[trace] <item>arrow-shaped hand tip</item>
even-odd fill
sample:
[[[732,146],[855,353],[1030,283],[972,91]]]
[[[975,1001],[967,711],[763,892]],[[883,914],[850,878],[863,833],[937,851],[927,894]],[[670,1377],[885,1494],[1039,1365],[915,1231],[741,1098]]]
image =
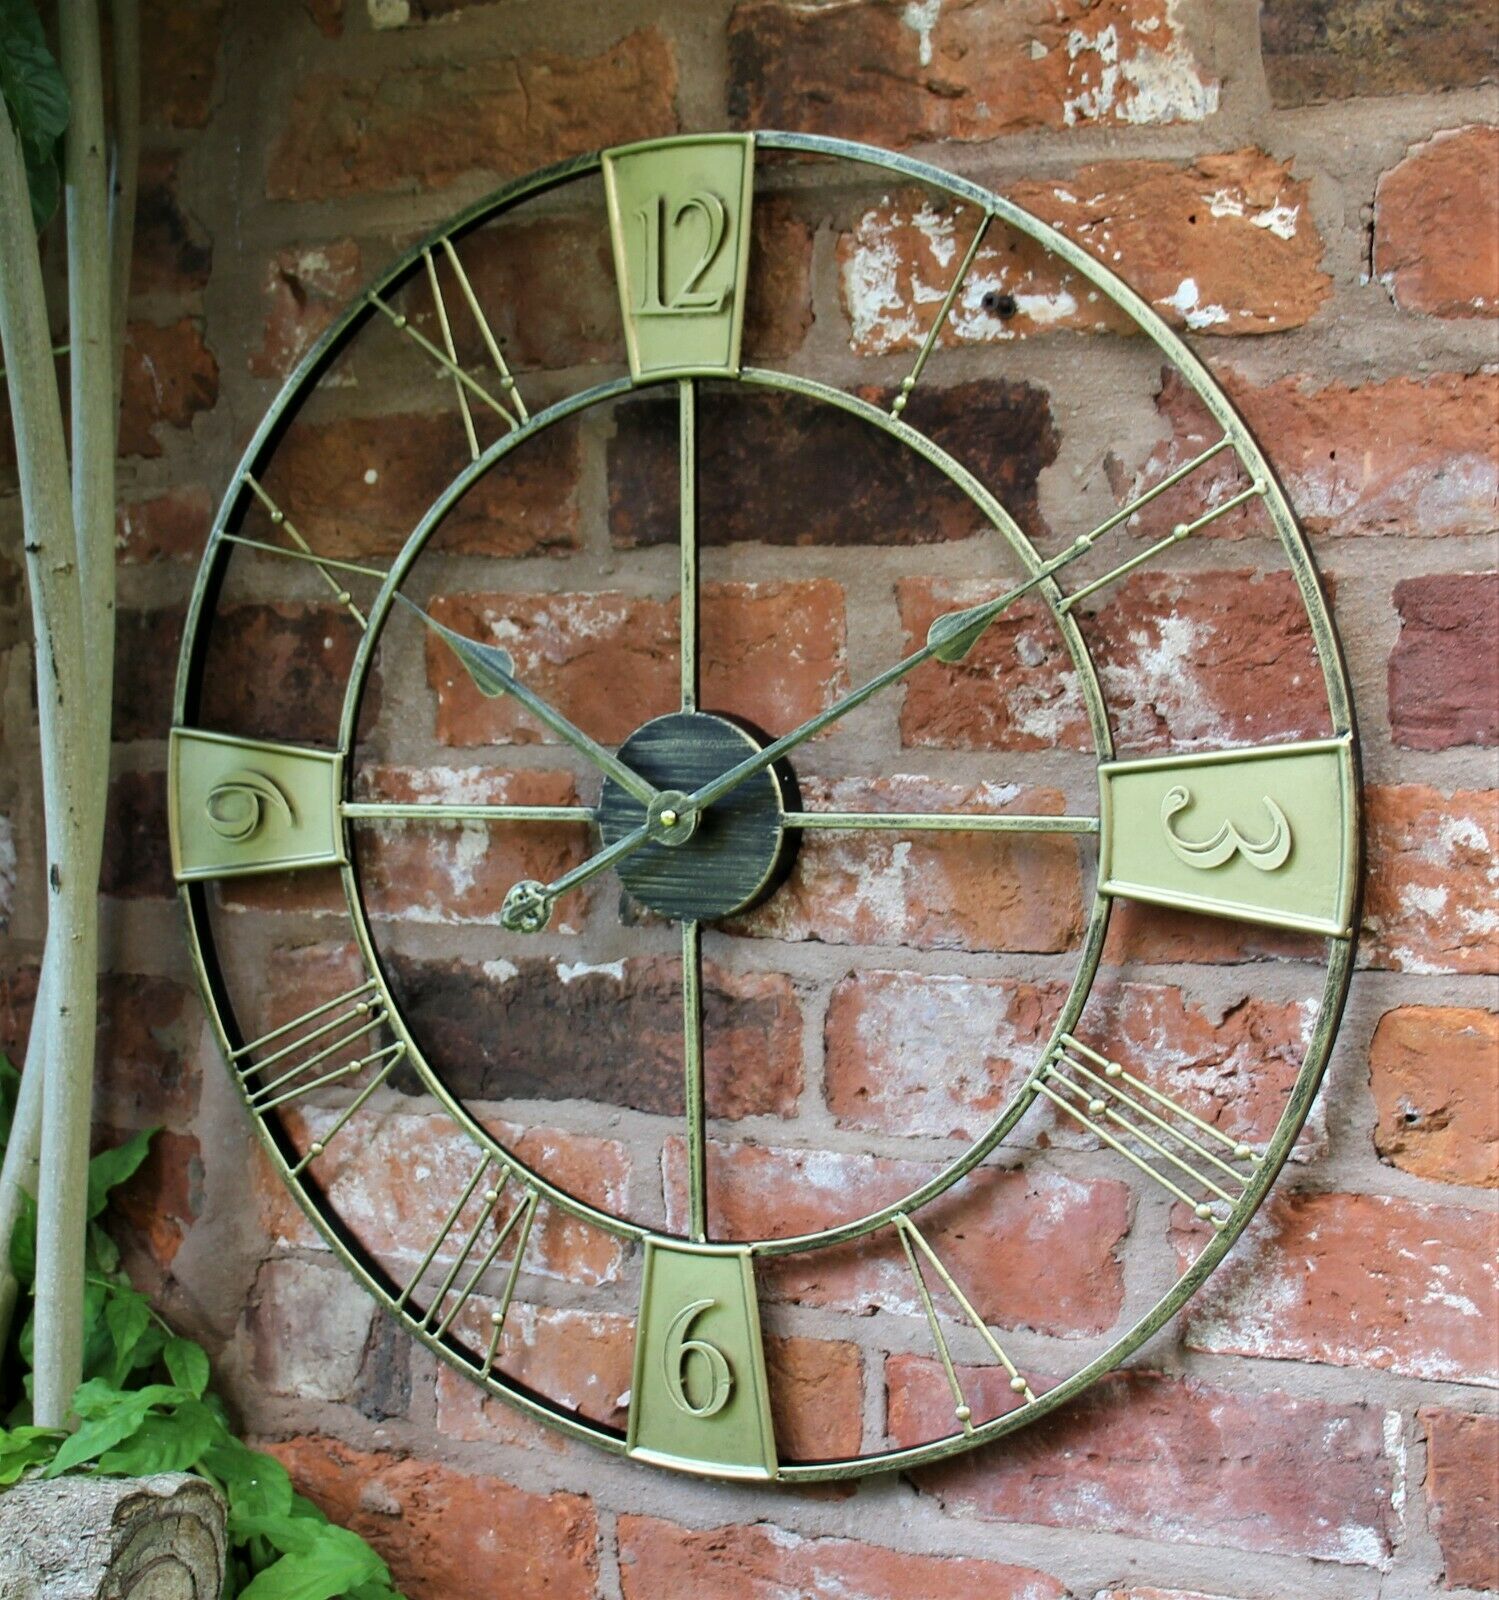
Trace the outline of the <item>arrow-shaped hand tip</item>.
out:
[[[975,607],[942,615],[933,622],[927,635],[927,646],[935,659],[951,664],[962,661],[999,614],[993,601]]]
[[[509,691],[514,683],[514,659],[501,647],[484,644],[446,627],[431,616],[427,611],[403,594],[396,597],[419,616],[426,626],[442,638],[457,655],[480,692],[487,697],[497,697]]]

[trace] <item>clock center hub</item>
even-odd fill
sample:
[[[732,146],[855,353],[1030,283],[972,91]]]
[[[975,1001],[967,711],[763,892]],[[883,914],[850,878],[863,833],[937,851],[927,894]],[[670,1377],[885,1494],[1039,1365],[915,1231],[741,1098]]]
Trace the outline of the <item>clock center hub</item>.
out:
[[[798,804],[790,771],[779,765],[759,771],[699,813],[688,802],[694,791],[764,747],[764,740],[727,717],[701,712],[681,712],[654,719],[638,728],[618,751],[620,760],[660,792],[648,808],[606,777],[598,808],[599,826],[606,846],[644,823],[652,841],[618,863],[618,876],[633,897],[656,913],[678,920],[714,920],[744,909],[761,900],[782,881],[789,867],[797,833],[784,829],[784,814]]]

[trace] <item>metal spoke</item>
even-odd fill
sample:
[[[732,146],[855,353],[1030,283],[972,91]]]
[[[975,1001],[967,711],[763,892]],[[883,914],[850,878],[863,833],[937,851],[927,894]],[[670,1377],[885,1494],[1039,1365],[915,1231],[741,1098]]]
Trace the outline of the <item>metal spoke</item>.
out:
[[[699,688],[698,636],[700,595],[697,567],[697,468],[696,445],[696,391],[693,379],[679,380],[679,442],[680,645],[681,711],[692,712],[698,708]]]
[[[906,407],[911,393],[919,381],[975,260],[993,217],[993,213],[985,210],[966,253],[928,332],[910,373],[902,383],[899,393],[891,406],[890,415],[898,419]]]
[[[786,812],[783,818],[785,826],[810,830],[945,831],[1086,834],[1099,832],[1099,819],[1091,816],[1057,815],[1000,815],[944,813],[801,812]]]
[[[337,601],[347,609],[362,629],[367,628],[367,619],[348,592],[328,568],[333,567],[356,571],[362,569],[321,557],[314,551],[283,511],[251,473],[242,474],[242,480],[264,507],[273,526],[283,530],[296,548],[291,550],[256,541],[259,547],[269,552],[295,559],[307,559],[317,567]],[[386,574],[371,570],[371,575],[383,580]],[[235,542],[250,543],[235,536],[225,536],[233,538]]]
[[[490,822],[593,822],[595,815],[593,808],[585,806],[379,802],[345,802],[340,805],[341,814],[347,819],[382,821],[421,821],[437,823]]]
[[[706,1242],[706,1152],[702,1036],[701,947],[700,924],[693,919],[681,923],[683,980],[684,1086],[691,1238],[698,1242]]]

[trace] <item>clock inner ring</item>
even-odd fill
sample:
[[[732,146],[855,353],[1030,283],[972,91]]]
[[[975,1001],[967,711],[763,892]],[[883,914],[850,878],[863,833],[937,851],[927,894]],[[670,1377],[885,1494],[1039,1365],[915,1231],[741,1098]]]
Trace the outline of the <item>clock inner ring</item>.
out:
[[[635,731],[618,750],[620,760],[662,793],[649,809],[606,776],[596,816],[606,846],[648,821],[653,841],[620,862],[615,870],[631,896],[652,911],[675,920],[711,921],[751,907],[772,892],[790,871],[799,835],[784,826],[785,813],[800,804],[790,769],[779,763],[750,777],[697,815],[677,817],[672,801],[686,796],[769,743],[746,724],[712,712],[677,712],[651,720]]]

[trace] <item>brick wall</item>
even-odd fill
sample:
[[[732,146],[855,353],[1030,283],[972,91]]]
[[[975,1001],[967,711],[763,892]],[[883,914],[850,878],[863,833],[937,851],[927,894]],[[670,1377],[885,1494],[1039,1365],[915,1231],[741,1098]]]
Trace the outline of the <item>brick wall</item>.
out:
[[[166,1128],[124,1208],[136,1270],[174,1320],[206,1340],[248,1432],[273,1442],[307,1491],[375,1541],[413,1597],[906,1597],[1409,1600],[1444,1589],[1496,1589],[1493,1228],[1499,1048],[1496,835],[1499,207],[1493,15],[1479,0],[1048,0],[1048,4],[627,0],[606,8],[487,0],[147,0],[147,129],[122,444],[120,644],[98,1123]],[[628,137],[728,125],[801,127],[906,148],[1008,193],[1090,245],[1198,342],[1280,470],[1334,594],[1361,713],[1370,823],[1365,935],[1347,1021],[1302,1154],[1221,1277],[1139,1364],[1065,1413],[955,1467],[828,1493],[761,1493],[656,1477],[551,1439],[452,1377],[379,1317],[267,1183],[205,1031],[168,882],[162,777],[174,655],[195,560],[234,456],[300,350],[397,246],[516,172]],[[733,1201],[800,1192],[773,1129],[820,1093],[823,1171],[840,1203],[884,1192],[938,1139],[975,1130],[995,1087],[922,1066],[900,1028],[919,1006],[938,1034],[1020,1054],[1043,1031],[1084,902],[1071,848],[1033,859],[1028,877],[976,873],[960,847],[927,845],[906,859],[815,841],[788,894],[747,928],[772,955],[708,970],[710,1093],[765,1136],[724,1174]],[[923,634],[931,616],[974,592],[961,511],[838,433],[766,401],[705,467],[706,523],[733,556],[705,603],[714,693],[782,727]],[[1019,307],[1006,327],[977,311],[917,422],[1002,474],[1008,505],[1044,544],[1080,507],[1121,502],[1205,439],[1190,396],[1156,368],[1143,411],[1118,397],[1149,359],[1051,263],[1019,253],[989,263]],[[648,596],[608,592],[611,562],[670,537],[670,424],[648,398],[622,408],[611,438],[561,430],[506,498],[472,504],[446,533],[452,555],[535,561],[520,598],[493,584],[448,600],[445,621],[518,616],[523,663],[610,739],[635,725],[592,686],[632,672],[670,696],[669,616]],[[1318,733],[1298,610],[1252,527],[1227,525],[1211,559],[1122,584],[1098,619],[1097,645],[1129,744]],[[756,218],[776,271],[750,314],[749,343],[830,381],[890,393],[920,336],[903,308],[941,269],[905,194],[877,189],[867,205],[803,195]],[[1168,1051],[1226,1077],[1248,1137],[1275,1115],[1302,1036],[1295,964],[1276,940],[1137,915],[1120,918],[1122,1050]],[[904,805],[978,803],[996,749],[1033,777],[1025,809],[1061,808],[1044,750],[1080,746],[1045,634],[1018,611],[972,672],[905,700],[877,748]],[[330,403],[277,464],[310,535],[341,556],[388,553],[444,480],[432,465],[461,441],[450,411]],[[933,1407],[931,1363],[883,1340],[879,1272],[865,1279],[777,1282],[815,1337],[776,1339],[769,1358],[803,1401],[802,1449],[856,1449],[862,1406],[913,1438]],[[41,941],[41,823],[13,459],[0,459],[0,1034],[22,1048]],[[656,1154],[612,1133],[616,1106],[670,1115],[676,1083],[668,1051],[620,1086],[617,1039],[671,1040],[670,966],[649,955],[574,978],[568,997],[600,1030],[569,1062],[587,1096],[554,1157],[603,1202],[637,1196]],[[594,234],[561,214],[491,272],[513,358],[545,384],[612,358],[612,291]],[[1121,1185],[1100,1177],[1046,1248],[1044,1283],[1002,1237],[972,1239],[1035,1326],[1082,1339],[1114,1326],[1127,1292],[1116,1249],[1137,1218]],[[247,732],[294,736],[335,711],[316,663],[345,663],[352,640],[335,612],[268,596],[237,615],[227,666],[273,656],[282,674],[229,670],[219,711]],[[452,679],[438,653],[391,662],[379,691],[423,736],[378,779],[391,793],[426,794],[520,727]],[[392,840],[371,873],[381,904],[483,928],[508,882],[570,860],[566,837],[473,860]],[[535,1374],[605,1418],[629,1376],[618,1317],[524,1307]],[[472,1095],[547,1099],[520,1064],[489,1052],[473,938],[462,960],[412,960],[412,1000],[472,1051]],[[343,970],[320,882],[285,898],[242,892],[270,994]],[[562,967],[539,957],[505,985],[509,1022],[543,1042],[555,1027]],[[553,804],[573,791],[547,765],[464,779],[477,794]],[[875,516],[900,548],[788,567],[779,545],[859,543]],[[441,1163],[436,1133],[418,1115],[386,1117],[379,1137]],[[558,1231],[543,1246],[603,1282],[616,1264]],[[418,1199],[401,1189],[359,1196],[377,1226],[409,1219]],[[931,951],[996,949],[1000,976],[936,966]],[[378,459],[380,494],[340,499],[323,484]],[[803,451],[756,480],[756,443],[790,430]],[[813,521],[791,511],[785,483],[822,485]],[[800,640],[789,669],[764,647]]]

